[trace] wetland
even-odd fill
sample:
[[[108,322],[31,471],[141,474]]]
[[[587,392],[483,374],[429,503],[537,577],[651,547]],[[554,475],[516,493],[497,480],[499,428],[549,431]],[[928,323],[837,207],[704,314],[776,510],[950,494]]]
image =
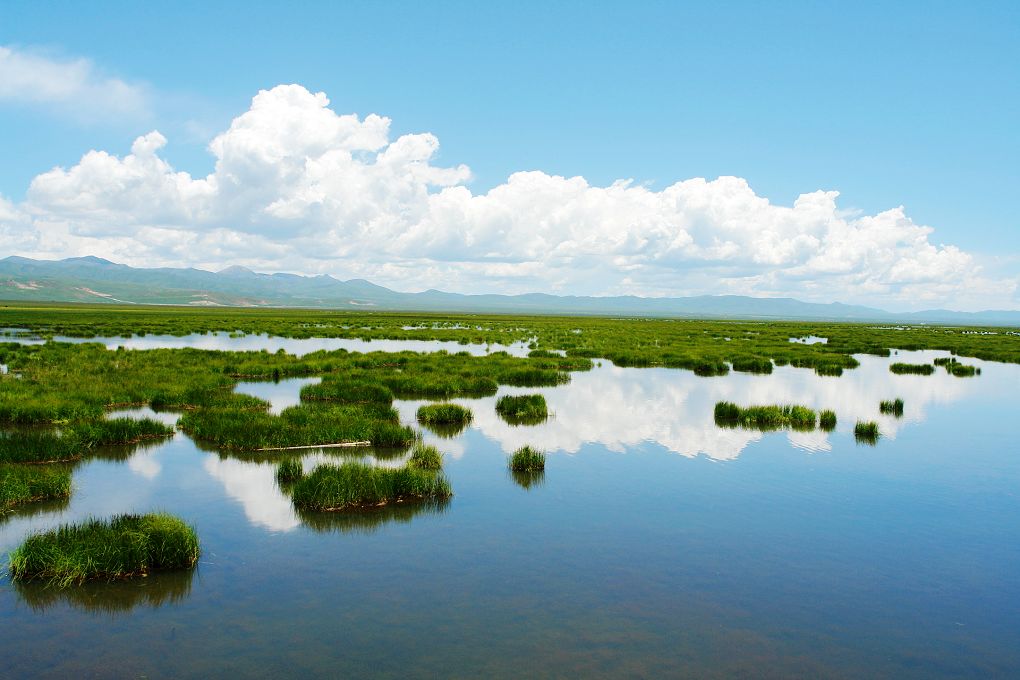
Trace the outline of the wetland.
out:
[[[129,675],[190,678],[213,675],[536,676],[758,675],[923,677],[1010,676],[1020,672],[1015,632],[1020,626],[1020,496],[1020,463],[1010,425],[1019,407],[1020,337],[995,330],[812,323],[477,316],[42,306],[0,309],[10,342],[0,344],[1,479],[13,480],[0,512],[0,551],[11,566],[0,581],[1,648],[12,676]],[[102,531],[163,512],[195,532],[197,543],[184,542],[178,571],[136,567],[148,576],[84,582],[75,571],[57,585],[42,578],[13,580],[22,546],[70,526]]]

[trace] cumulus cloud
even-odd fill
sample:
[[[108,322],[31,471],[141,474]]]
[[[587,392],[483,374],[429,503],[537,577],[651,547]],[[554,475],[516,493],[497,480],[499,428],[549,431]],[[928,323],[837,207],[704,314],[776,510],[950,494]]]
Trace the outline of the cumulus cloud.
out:
[[[249,266],[253,268],[364,277],[408,291],[433,287],[464,292],[522,292],[539,290],[577,294],[681,295],[707,293],[790,295],[810,300],[913,304],[923,301],[966,307],[993,290],[1005,301],[1015,296],[1016,284],[982,278],[974,257],[953,246],[934,243],[932,228],[915,223],[900,206],[872,215],[851,214],[839,207],[837,191],[815,191],[801,195],[791,206],[774,205],[738,177],[687,179],[657,191],[625,179],[600,188],[579,177],[559,177],[539,171],[518,172],[484,194],[469,189],[471,173],[465,165],[445,166],[437,162],[439,142],[431,133],[391,136],[389,118],[335,113],[324,93],[313,93],[298,85],[282,85],[255,95],[250,107],[208,145],[216,166],[206,178],[177,171],[159,154],[167,140],[156,130],[137,139],[124,158],[93,150],[71,168],[56,168],[33,179],[23,206],[0,205],[0,224],[5,210],[31,216],[38,255],[99,254],[137,265]]]
[[[8,46],[0,46],[0,101],[46,106],[77,118],[93,120],[111,116],[139,117],[148,113],[148,98],[143,87],[102,75],[91,61],[82,58],[61,59]]]

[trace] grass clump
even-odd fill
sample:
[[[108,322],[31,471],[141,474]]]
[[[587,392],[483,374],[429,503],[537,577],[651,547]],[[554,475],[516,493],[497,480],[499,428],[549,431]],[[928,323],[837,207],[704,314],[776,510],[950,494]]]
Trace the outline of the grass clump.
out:
[[[443,475],[411,467],[393,469],[381,468],[354,462],[337,465],[322,465],[295,483],[292,492],[293,503],[299,509],[321,511],[339,511],[405,502],[452,497],[452,491],[448,480]]]
[[[134,444],[144,440],[155,439],[170,436],[174,433],[174,428],[161,422],[149,418],[139,419],[124,417],[83,423],[73,427],[71,433],[89,449],[97,446]]]
[[[77,524],[64,525],[49,531],[33,535],[10,554],[9,570],[13,580],[44,580],[63,587],[91,580],[112,580],[147,574],[154,571],[192,568],[196,563],[200,552],[198,538],[194,529],[178,518],[167,514],[156,513],[143,515],[121,515],[109,520],[93,519]]]
[[[85,450],[77,438],[51,432],[29,432],[0,433],[0,463],[36,463],[63,462],[81,459]]]
[[[516,450],[510,457],[508,463],[511,471],[521,473],[525,473],[543,471],[545,467],[546,454],[528,445]]]
[[[933,375],[935,369],[933,365],[925,364],[911,364],[898,362],[890,364],[889,369],[893,374],[899,374]]]
[[[417,409],[416,420],[423,425],[466,425],[472,421],[473,417],[471,410],[461,405],[451,403],[426,404]]]
[[[414,446],[408,462],[409,467],[422,470],[439,470],[442,466],[442,455],[436,447],[419,443]]]
[[[277,465],[276,474],[277,482],[282,485],[292,484],[302,478],[303,474],[303,467],[299,458],[286,458]]]
[[[759,357],[739,357],[732,360],[732,370],[739,372],[744,372],[760,374],[771,374],[773,371],[773,364],[770,359]]]
[[[507,422],[511,424],[535,424],[543,421],[548,418],[548,410],[546,401],[543,395],[538,394],[520,395],[516,396],[504,395],[497,400],[495,408],[497,413]]]
[[[21,504],[45,500],[69,498],[71,490],[71,472],[66,467],[42,466],[0,465],[0,515]]]
[[[816,422],[816,412],[810,408],[794,405],[774,405],[742,407],[730,402],[717,402],[714,411],[714,418],[718,425],[731,427],[740,426],[764,430],[773,430],[788,427],[795,429],[814,429]]]
[[[854,430],[855,437],[858,442],[870,444],[874,445],[881,435],[877,423],[872,421],[857,421]]]
[[[884,414],[891,414],[897,417],[902,417],[904,410],[904,403],[902,399],[898,398],[890,401],[880,401],[880,412]]]
[[[837,418],[835,412],[831,410],[822,410],[819,415],[819,427],[827,432],[835,429],[837,422]]]

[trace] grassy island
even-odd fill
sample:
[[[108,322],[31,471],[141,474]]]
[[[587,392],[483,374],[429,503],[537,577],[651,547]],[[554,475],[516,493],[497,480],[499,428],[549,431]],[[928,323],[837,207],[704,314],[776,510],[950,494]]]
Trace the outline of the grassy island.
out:
[[[451,485],[444,475],[410,466],[395,469],[381,468],[354,462],[337,465],[321,465],[308,474],[295,481],[291,493],[294,505],[301,510],[326,511],[340,511],[381,506],[390,504],[452,497]]]
[[[511,424],[534,424],[542,422],[548,418],[548,410],[546,401],[543,395],[538,394],[520,395],[516,396],[504,395],[497,400],[495,408],[497,413],[507,422]]]
[[[71,490],[71,472],[66,466],[36,466],[0,464],[0,514],[26,503],[56,499],[69,498]]]
[[[717,424],[726,427],[744,427],[765,430],[774,430],[789,427],[795,429],[814,429],[817,417],[815,411],[804,406],[788,405],[773,405],[742,407],[730,402],[717,402],[714,411],[714,417]]]
[[[525,446],[515,451],[510,457],[508,464],[511,471],[522,473],[544,471],[546,456],[544,452],[537,450],[530,446]]]
[[[13,580],[45,580],[59,586],[69,586],[91,580],[112,580],[144,575],[155,571],[188,569],[196,564],[200,552],[198,538],[194,529],[178,518],[167,514],[158,513],[142,515],[122,515],[109,520],[93,519],[77,524],[64,525],[49,531],[33,535],[11,553],[9,570]]]

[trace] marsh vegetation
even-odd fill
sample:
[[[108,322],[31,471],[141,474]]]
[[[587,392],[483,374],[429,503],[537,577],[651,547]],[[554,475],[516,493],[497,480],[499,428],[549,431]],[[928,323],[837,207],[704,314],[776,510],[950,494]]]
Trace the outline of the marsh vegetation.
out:
[[[62,525],[52,530],[32,535],[10,554],[9,572],[14,580],[43,580],[58,586],[67,586],[97,579],[122,579],[162,570],[188,569],[196,564],[199,554],[199,541],[194,529],[178,518],[165,514],[158,513],[143,515],[121,515],[109,520],[94,519],[75,524]]]
[[[534,425],[545,421],[549,415],[547,404],[544,396],[540,394],[532,394],[528,395],[504,395],[497,400],[495,410],[503,420],[512,425]]]
[[[525,446],[514,451],[509,458],[508,463],[509,468],[512,472],[523,473],[533,473],[545,470],[546,453],[530,446]]]
[[[764,430],[774,430],[786,428],[811,430],[815,427],[817,420],[817,413],[809,408],[797,405],[773,405],[742,407],[730,402],[717,402],[714,411],[714,417],[717,424],[726,427],[743,427]]]

